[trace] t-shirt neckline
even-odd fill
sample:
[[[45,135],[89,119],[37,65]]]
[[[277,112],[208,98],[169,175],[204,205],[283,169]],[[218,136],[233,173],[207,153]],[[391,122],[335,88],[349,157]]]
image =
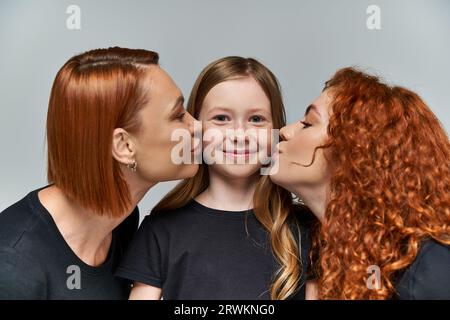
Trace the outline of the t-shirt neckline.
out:
[[[66,241],[57,226],[52,216],[48,211],[43,205],[40,200],[38,196],[38,192],[50,186],[51,185],[46,186],[30,192],[28,196],[29,204],[34,212],[38,213],[48,224],[51,229],[53,230],[53,234],[61,247],[68,256],[84,271],[91,274],[100,274],[110,270],[113,262],[114,256],[114,249],[116,245],[116,236],[114,230],[112,233],[112,238],[108,254],[106,259],[101,265],[97,266],[92,266],[86,263],[78,257]]]
[[[211,208],[204,205],[200,203],[194,199],[193,198],[190,204],[193,209],[198,212],[203,214],[207,214],[213,216],[225,219],[236,220],[243,220],[247,217],[249,216],[253,216],[253,209],[244,210],[238,211],[230,211],[218,209]]]

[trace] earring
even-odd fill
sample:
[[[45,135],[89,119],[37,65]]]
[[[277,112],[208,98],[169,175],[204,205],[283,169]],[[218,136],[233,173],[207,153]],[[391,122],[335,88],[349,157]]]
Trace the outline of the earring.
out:
[[[126,166],[130,169],[131,169],[132,172],[136,172],[137,168],[137,161],[135,160],[132,161],[134,162],[126,164]]]
[[[294,194],[294,199],[297,203],[301,205],[305,205],[304,201],[299,197],[295,195]]]

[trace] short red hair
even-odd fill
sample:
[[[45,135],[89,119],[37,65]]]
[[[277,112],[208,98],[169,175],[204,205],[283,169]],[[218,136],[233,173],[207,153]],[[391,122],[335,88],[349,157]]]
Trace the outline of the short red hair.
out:
[[[92,50],[73,57],[67,61],[57,74],[51,91],[47,119],[48,169],[48,181],[55,184],[70,198],[82,206],[99,214],[109,214],[113,216],[120,216],[130,209],[131,199],[127,184],[122,175],[119,164],[112,156],[112,136],[115,128],[122,128],[130,132],[136,132],[140,125],[139,111],[148,99],[148,94],[142,83],[146,67],[158,64],[159,57],[157,53],[145,50],[114,47],[113,48]]]

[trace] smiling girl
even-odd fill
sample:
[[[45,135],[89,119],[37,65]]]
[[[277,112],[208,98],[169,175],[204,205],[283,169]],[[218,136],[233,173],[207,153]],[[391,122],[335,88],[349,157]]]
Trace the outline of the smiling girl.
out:
[[[195,177],[183,181],[156,206],[150,216],[146,217],[118,272],[119,276],[135,281],[130,299],[201,299],[304,299],[305,287],[309,241],[305,218],[309,213],[303,207],[293,206],[291,193],[273,184],[268,177],[261,175],[262,163],[258,160],[270,155],[271,145],[271,130],[281,128],[285,123],[285,114],[279,85],[274,75],[264,66],[252,58],[228,57],[213,62],[202,71],[195,84],[188,103],[188,111],[201,122],[204,130],[203,149],[211,151],[210,155],[203,153],[205,163]],[[262,135],[246,134],[252,130],[266,133]]]

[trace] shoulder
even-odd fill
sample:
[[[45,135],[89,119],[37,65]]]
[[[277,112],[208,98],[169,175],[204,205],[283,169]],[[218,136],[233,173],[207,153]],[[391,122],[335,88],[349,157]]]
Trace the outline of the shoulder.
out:
[[[195,212],[195,208],[193,206],[191,202],[182,207],[161,211],[152,211],[149,215],[145,216],[140,228],[152,228],[162,230],[182,228],[189,224],[193,222],[193,217],[191,213]]]
[[[29,192],[27,196],[12,205],[0,213],[0,299],[42,299],[46,298],[47,282],[47,270],[44,264],[48,263],[48,258],[43,252],[48,251],[51,244],[45,222],[39,208],[37,194],[40,189]]]
[[[421,243],[419,251],[415,260],[404,272],[399,282],[397,287],[400,299],[450,299],[450,278],[449,274],[450,258],[450,246],[438,242],[434,240],[426,240]]]
[[[152,244],[159,243],[161,244],[168,243],[173,234],[183,234],[188,226],[192,223],[191,215],[185,215],[187,209],[186,206],[181,208],[162,211],[153,211],[144,217],[141,223],[134,234],[132,242],[132,247],[142,243]]]
[[[133,209],[133,210],[116,228],[116,232],[117,232],[124,236],[132,234],[137,230],[139,223],[140,216],[139,215],[139,210],[137,206]]]
[[[292,231],[296,234],[300,233],[301,237],[301,242],[305,243],[309,249],[311,239],[311,234],[314,228],[319,222],[318,220],[308,207],[304,205],[300,204],[294,204],[292,208],[291,217],[292,227]]]
[[[47,287],[45,271],[42,269],[40,264],[25,255],[14,248],[5,246],[0,246],[0,299],[45,299]]]
[[[296,225],[297,225],[297,229],[300,233],[299,249],[301,253],[301,259],[303,266],[304,273],[306,280],[312,280],[318,278],[315,271],[314,261],[311,260],[311,255],[312,245],[314,228],[318,225],[319,221],[309,208],[304,205],[300,204],[294,204],[293,209],[294,220]]]
[[[17,245],[17,243],[23,239],[24,234],[30,234],[39,222],[40,221],[39,216],[35,211],[33,204],[33,196],[37,196],[37,190],[31,192],[26,196],[1,212],[0,213],[0,245],[13,247]]]
[[[309,208],[304,205],[300,204],[294,204],[292,208],[292,214],[295,220],[294,221],[300,226],[301,230],[303,230],[307,231],[313,227],[317,222],[318,224],[318,220]]]
[[[124,219],[121,224],[118,225],[114,231],[119,241],[118,245],[122,248],[122,254],[127,248],[129,244],[133,238],[138,228],[140,216],[139,218],[139,210],[137,206],[136,206],[130,215]]]

